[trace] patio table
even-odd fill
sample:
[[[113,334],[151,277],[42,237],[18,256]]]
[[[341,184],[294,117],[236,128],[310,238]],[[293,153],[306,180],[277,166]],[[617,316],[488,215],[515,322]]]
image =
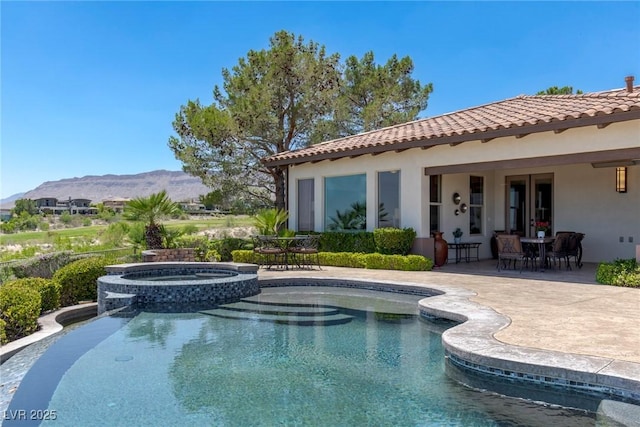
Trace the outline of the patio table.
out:
[[[307,238],[307,236],[295,236],[287,237],[273,236],[269,236],[270,239],[278,244],[284,251],[284,269],[287,270],[289,269],[289,260],[290,248],[293,243],[297,240],[302,240]]]
[[[534,237],[529,238],[527,237],[521,237],[520,240],[521,243],[532,244],[538,245],[538,252],[539,258],[538,265],[541,272],[545,272],[546,260],[546,249],[547,245],[551,244],[555,241],[555,237],[546,237],[542,238]]]
[[[475,249],[476,251],[475,255],[476,261],[479,261],[479,248],[482,242],[461,242],[457,243],[447,243],[448,247],[455,250],[455,261],[457,265],[461,261],[463,257],[467,263],[471,261],[471,250]]]

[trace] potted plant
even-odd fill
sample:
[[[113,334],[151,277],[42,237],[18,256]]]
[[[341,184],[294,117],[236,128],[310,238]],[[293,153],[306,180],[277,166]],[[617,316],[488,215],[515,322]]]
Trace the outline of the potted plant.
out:
[[[463,234],[463,231],[458,227],[453,231],[454,241],[456,244],[461,242],[461,238]]]
[[[547,231],[548,231],[549,227],[549,222],[543,221],[537,221],[535,224],[538,238],[544,238]]]

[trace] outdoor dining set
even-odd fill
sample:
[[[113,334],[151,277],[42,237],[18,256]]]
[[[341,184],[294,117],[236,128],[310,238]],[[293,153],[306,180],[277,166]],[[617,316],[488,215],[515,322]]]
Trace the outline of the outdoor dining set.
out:
[[[498,258],[497,267],[499,271],[503,268],[509,268],[512,262],[515,267],[520,261],[520,272],[525,266],[535,270],[543,271],[547,268],[561,268],[564,261],[564,269],[572,270],[571,263],[572,259],[577,268],[582,268],[582,240],[586,237],[584,233],[568,231],[562,231],[551,237],[522,237],[516,234],[500,234],[496,235]]]
[[[300,235],[285,237],[273,235],[259,235],[253,236],[255,263],[268,269],[275,268],[286,269],[287,271],[290,267],[305,268],[312,268],[316,265],[320,270],[319,248],[320,235]]]

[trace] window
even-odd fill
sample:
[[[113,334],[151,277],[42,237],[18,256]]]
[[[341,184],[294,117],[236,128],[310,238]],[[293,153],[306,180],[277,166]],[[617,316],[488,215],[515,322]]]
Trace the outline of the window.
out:
[[[325,217],[324,221],[326,230],[336,231],[341,230],[366,230],[366,174],[353,175],[336,177],[329,177],[325,178]]]
[[[441,198],[441,175],[429,175],[430,185],[430,232],[440,231],[440,212],[442,199]]]
[[[377,224],[377,228],[390,227],[400,228],[400,171],[378,172],[378,201]]]
[[[470,176],[470,197],[469,212],[470,214],[469,219],[470,233],[471,235],[483,233],[483,228],[482,226],[483,220],[482,213],[483,215],[484,193],[483,187],[484,185],[484,178],[480,176]]]
[[[297,207],[297,231],[313,231],[315,227],[314,216],[315,212],[314,207],[314,179],[303,179],[298,180],[297,197],[298,204]]]

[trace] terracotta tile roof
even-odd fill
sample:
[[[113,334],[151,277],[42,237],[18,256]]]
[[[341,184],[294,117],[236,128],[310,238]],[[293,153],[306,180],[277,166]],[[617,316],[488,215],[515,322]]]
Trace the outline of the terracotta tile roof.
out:
[[[471,140],[489,140],[497,137],[519,135],[553,130],[560,131],[569,128],[592,125],[604,125],[614,122],[636,119],[640,119],[640,86],[635,86],[634,91],[629,93],[626,89],[620,89],[576,95],[541,95],[531,96],[523,95],[501,101],[438,116],[427,118],[321,143],[300,150],[284,152],[266,158],[262,161],[268,166],[293,164],[389,151],[420,147],[425,148],[442,144],[450,144],[454,145]]]

